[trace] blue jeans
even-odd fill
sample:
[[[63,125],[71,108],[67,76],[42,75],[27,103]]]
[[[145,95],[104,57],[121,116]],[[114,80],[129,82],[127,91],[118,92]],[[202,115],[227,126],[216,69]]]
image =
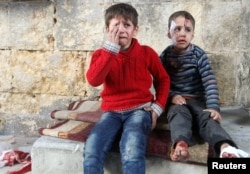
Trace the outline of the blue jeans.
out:
[[[105,158],[107,153],[113,146],[114,142],[118,135],[122,135],[121,136],[119,143],[122,164],[123,174],[145,174],[145,157],[147,141],[148,136],[151,131],[151,113],[142,109],[141,109],[121,113],[111,112],[105,112],[102,116],[98,123],[97,122],[86,141],[84,148],[84,174],[104,174],[103,167]]]

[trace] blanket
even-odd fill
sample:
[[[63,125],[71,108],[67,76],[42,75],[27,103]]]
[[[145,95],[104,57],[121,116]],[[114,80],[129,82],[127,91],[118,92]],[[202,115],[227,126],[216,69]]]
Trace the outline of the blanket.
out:
[[[95,124],[98,121],[102,114],[100,107],[100,101],[92,101],[87,100],[83,101],[76,101],[69,104],[67,110],[56,110],[51,112],[51,118],[59,120],[56,124],[48,128],[40,128],[38,132],[42,135],[56,137],[64,139],[68,139],[83,142],[85,142],[88,135]],[[164,116],[161,116],[157,123],[157,127],[152,131],[148,139],[146,154],[149,155],[159,157],[170,161],[170,153],[172,149],[172,144],[170,134],[166,120]],[[189,148],[190,158],[184,162],[202,165],[207,165],[207,158],[212,156],[213,150],[208,144],[203,142]],[[114,145],[112,151],[119,152],[118,141]]]
[[[6,174],[23,174],[27,172],[31,171],[31,157],[29,153],[28,152],[24,152],[17,150],[8,150],[0,152],[0,165],[3,166],[12,166],[16,163],[19,163],[24,165],[20,168],[16,170],[6,172],[8,173]]]

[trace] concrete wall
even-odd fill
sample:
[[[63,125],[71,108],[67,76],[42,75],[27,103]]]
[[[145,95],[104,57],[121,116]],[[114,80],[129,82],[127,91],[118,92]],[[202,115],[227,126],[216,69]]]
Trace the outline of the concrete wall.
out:
[[[113,3],[122,2],[129,2],[138,10],[140,31],[137,37],[142,44],[151,45],[159,54],[171,41],[166,37],[168,16],[176,10],[187,10],[192,13],[196,20],[196,29],[193,43],[198,44],[207,52],[218,81],[222,106],[240,106],[250,108],[250,94],[249,89],[250,75],[250,38],[250,0],[244,0],[150,0],[93,0],[28,0],[24,1],[0,0],[0,6],[0,112],[14,118],[21,115],[47,118],[52,110],[66,107],[70,101],[98,96],[101,88],[92,88],[86,83],[85,74],[90,58],[91,52],[102,45],[104,38],[104,10]]]

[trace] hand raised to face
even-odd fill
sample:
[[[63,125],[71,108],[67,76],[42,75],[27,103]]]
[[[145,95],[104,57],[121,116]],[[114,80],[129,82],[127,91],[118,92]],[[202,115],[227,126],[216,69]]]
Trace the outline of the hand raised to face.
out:
[[[131,44],[132,39],[135,35],[136,36],[138,30],[138,26],[134,26],[131,20],[127,19],[127,20],[122,17],[115,17],[117,18],[112,18],[109,23],[109,24],[106,29],[107,33],[107,39],[111,42],[120,45],[123,50],[128,49]]]
[[[119,37],[120,33],[119,30],[119,26],[113,25],[110,27],[109,27],[107,35],[108,38],[107,38],[110,42],[114,43],[119,44]]]

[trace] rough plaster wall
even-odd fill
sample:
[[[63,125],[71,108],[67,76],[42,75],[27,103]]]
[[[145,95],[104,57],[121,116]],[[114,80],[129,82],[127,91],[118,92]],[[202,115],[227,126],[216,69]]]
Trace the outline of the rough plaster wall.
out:
[[[243,7],[242,10],[244,13],[241,20],[241,38],[242,44],[241,42],[242,47],[242,51],[239,57],[239,63],[238,63],[236,68],[237,72],[237,78],[236,76],[237,82],[236,88],[237,90],[237,94],[239,97],[237,98],[237,102],[249,108],[250,108],[250,96],[249,94],[250,88],[249,89],[250,80],[250,38],[250,1],[248,0],[243,0],[242,3]]]
[[[104,10],[114,2],[132,2],[139,14],[139,22],[140,30],[137,37],[142,44],[151,45],[159,54],[171,41],[166,37],[168,16],[176,10],[188,10],[193,14],[196,20],[196,29],[193,43],[199,45],[207,52],[218,81],[222,106],[237,106],[250,107],[249,79],[250,51],[249,45],[250,21],[250,2],[246,0],[192,0],[188,1],[182,0],[138,0],[132,1],[92,0],[57,0],[51,1],[39,0],[22,2],[0,1],[0,97],[0,112],[15,116],[19,114],[34,115],[44,115],[48,116],[50,111],[60,108],[65,108],[70,101],[98,96],[101,88],[92,88],[86,83],[85,73],[89,63],[92,51],[101,46],[105,37],[103,16]]]

